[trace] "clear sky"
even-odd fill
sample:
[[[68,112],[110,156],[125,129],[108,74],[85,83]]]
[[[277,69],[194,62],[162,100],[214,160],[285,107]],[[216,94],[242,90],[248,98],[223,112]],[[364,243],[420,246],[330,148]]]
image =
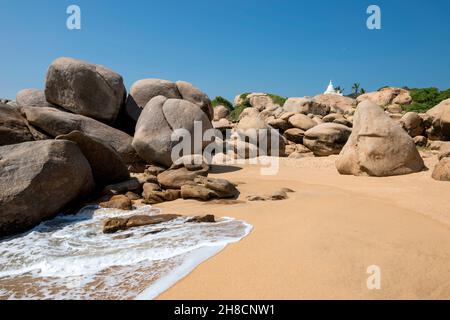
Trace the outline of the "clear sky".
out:
[[[2,46],[0,64],[0,97],[13,99],[18,90],[29,87],[43,88],[46,69],[51,61],[60,56],[68,56],[106,65],[122,75],[128,88],[134,81],[144,78],[155,78],[190,81],[212,97],[221,95],[230,99],[242,92],[269,92],[287,96],[313,95],[324,91],[330,79],[350,93],[352,84],[358,81],[365,90],[375,90],[384,85],[419,87],[437,86],[442,89],[450,87],[450,0],[340,0],[318,0],[312,1],[290,0],[267,1],[263,0],[176,0],[169,1],[140,0],[0,0],[0,38]],[[66,9],[71,3],[81,7],[82,29],[69,31],[66,27]],[[366,28],[367,8],[371,4],[380,5],[382,12],[382,29],[374,31]]]

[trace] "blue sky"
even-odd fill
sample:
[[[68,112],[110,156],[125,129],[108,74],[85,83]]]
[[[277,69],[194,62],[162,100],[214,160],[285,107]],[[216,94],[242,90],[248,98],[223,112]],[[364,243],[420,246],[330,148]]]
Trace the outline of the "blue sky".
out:
[[[250,91],[275,93],[285,96],[313,95],[324,91],[330,79],[349,93],[353,82],[358,82],[367,90],[375,90],[384,85],[419,87],[437,86],[442,89],[450,87],[450,0],[391,0],[387,1],[343,0],[318,0],[314,1],[284,0],[275,1],[233,0],[147,1],[87,0],[0,0],[0,37],[2,45],[0,64],[0,98],[13,98],[18,90],[29,87],[43,88],[46,69],[51,61],[60,56],[69,56],[108,66],[123,76],[128,88],[135,81],[147,77],[190,81],[212,97],[219,95],[232,99],[237,94]],[[66,28],[66,8],[71,4],[80,5],[82,13],[82,30],[72,32]],[[380,5],[382,12],[382,30],[373,31],[366,29],[366,9],[371,4]]]

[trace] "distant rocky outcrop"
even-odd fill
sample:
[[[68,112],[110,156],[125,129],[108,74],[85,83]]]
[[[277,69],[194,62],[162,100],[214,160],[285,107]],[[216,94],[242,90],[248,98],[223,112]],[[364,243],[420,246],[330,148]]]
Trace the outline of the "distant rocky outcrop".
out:
[[[402,128],[399,124],[394,121],[375,103],[369,100],[360,103],[354,117],[353,131],[347,143],[340,154],[336,164],[338,170],[341,174],[379,176],[377,177],[407,174],[417,172],[424,169],[424,163],[412,139]]]
[[[432,140],[439,140],[450,141],[450,99],[448,99],[443,101],[436,106],[426,112],[429,119],[428,121],[432,124],[429,130],[429,135]]]
[[[367,93],[361,95],[357,97],[358,104],[364,101],[369,100],[373,102],[382,107],[388,108],[391,106],[397,106],[408,105],[412,103],[412,98],[408,90],[400,88],[388,87],[379,90],[379,91]]]

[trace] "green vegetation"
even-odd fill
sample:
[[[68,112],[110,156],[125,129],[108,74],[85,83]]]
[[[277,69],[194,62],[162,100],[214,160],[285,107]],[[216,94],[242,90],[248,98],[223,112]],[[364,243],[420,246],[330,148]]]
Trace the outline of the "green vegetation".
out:
[[[410,89],[410,94],[413,100],[413,104],[403,106],[403,109],[408,112],[412,111],[419,112],[425,112],[438,104],[443,101],[450,98],[450,88],[444,91],[440,91],[438,88],[432,87],[430,88],[416,88]]]
[[[281,106],[283,106],[287,99],[287,98],[279,96],[280,95],[271,94],[267,94],[272,100],[275,104],[277,104]]]
[[[243,110],[249,107],[249,106],[245,104],[240,104],[242,105],[237,105],[231,112],[229,116],[230,120],[234,122],[238,121],[239,119],[239,117]]]
[[[220,96],[218,96],[211,102],[213,107],[214,108],[219,105],[222,105],[229,109],[231,111],[234,109],[232,103],[226,99]]]

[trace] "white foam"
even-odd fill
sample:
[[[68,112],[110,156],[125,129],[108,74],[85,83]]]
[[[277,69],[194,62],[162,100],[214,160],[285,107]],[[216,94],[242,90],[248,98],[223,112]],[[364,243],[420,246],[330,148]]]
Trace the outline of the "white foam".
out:
[[[159,214],[160,211],[147,205],[131,212],[109,209],[100,209],[92,206],[84,208],[75,216],[59,216],[50,221],[43,223],[27,234],[0,242],[0,298],[21,299],[77,299],[104,298],[124,299],[141,298],[152,299],[192,271],[196,266],[225,248],[227,244],[240,240],[251,232],[251,225],[227,217],[214,224],[202,224],[186,223],[187,218],[179,218],[172,221],[153,226],[146,226],[123,232],[124,236],[133,233],[128,239],[114,239],[115,235],[102,234],[102,223],[105,218],[125,216],[132,214]],[[160,233],[151,233],[162,229]]]

